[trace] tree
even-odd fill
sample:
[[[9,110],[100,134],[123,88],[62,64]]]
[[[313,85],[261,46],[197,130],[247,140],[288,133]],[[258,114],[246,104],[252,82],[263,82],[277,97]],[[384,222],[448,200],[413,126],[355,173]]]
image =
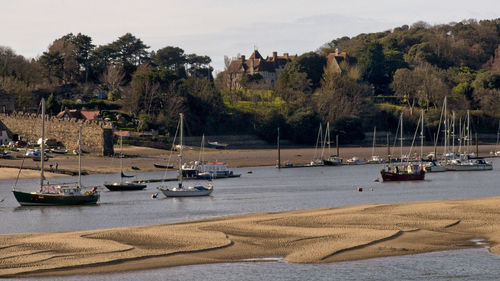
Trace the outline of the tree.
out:
[[[143,43],[141,39],[137,38],[130,33],[127,33],[111,43],[106,45],[100,46],[93,51],[92,65],[98,73],[103,73],[109,64],[121,67],[125,74],[125,78],[128,82],[139,65],[149,60],[149,54],[146,50],[150,47]]]
[[[118,67],[113,66],[109,65],[106,71],[102,75],[100,80],[102,85],[104,89],[108,91],[108,95],[111,95],[111,100],[116,99],[112,97],[120,98],[124,81],[125,75],[123,71]]]
[[[163,48],[156,51],[152,56],[152,62],[160,68],[165,69],[170,71],[180,78],[185,78],[186,76],[184,65],[187,61],[185,54],[183,49],[176,47],[168,46]]]
[[[44,52],[38,61],[42,66],[46,72],[45,73],[46,78],[48,79],[49,83],[53,84],[53,79],[54,77],[60,80],[62,80],[62,76],[64,60],[62,56],[59,52]]]
[[[199,56],[195,54],[190,54],[186,56],[186,61],[188,65],[187,73],[191,76],[203,78],[206,78],[210,80],[214,80],[211,74],[213,70],[214,69],[208,65],[211,63],[211,58],[207,56]]]
[[[357,117],[353,116],[345,116],[336,120],[333,124],[333,135],[339,135],[339,142],[343,144],[348,144],[360,141],[364,139],[364,135],[363,128],[361,120]]]
[[[289,63],[285,65],[284,69],[281,71],[280,76],[287,75],[288,71],[294,72],[298,71],[299,72],[305,73],[307,78],[310,82],[309,86],[313,90],[319,87],[323,73],[323,70],[326,64],[326,58],[319,55],[313,52],[309,52],[301,55],[296,58]],[[293,82],[289,78],[287,82]]]
[[[384,52],[381,44],[377,42],[373,42],[366,45],[364,51],[359,60],[359,66],[362,80],[368,82],[374,86],[375,94],[380,93],[378,92],[384,93],[386,87],[390,80],[387,70]]]
[[[323,121],[332,123],[338,119],[347,116],[358,116],[363,114],[369,107],[369,102],[367,98],[370,94],[370,88],[367,84],[358,82],[346,76],[337,75],[331,85],[331,87],[322,87],[315,97],[315,107],[320,116]]]
[[[60,67],[61,74],[60,75],[63,83],[76,83],[78,80],[80,67],[77,61],[77,49],[75,45],[71,42],[63,38],[54,41],[49,48],[49,53],[56,55],[58,54],[63,63]]]
[[[92,40],[89,36],[79,33],[76,35],[69,33],[61,38],[70,42],[75,46],[76,50],[75,49],[76,60],[79,65],[79,69],[84,69],[84,74],[81,81],[88,82],[90,62],[91,51],[96,47],[92,44]]]
[[[417,102],[422,107],[430,108],[430,106],[437,107],[437,105],[441,104],[444,96],[450,94],[450,86],[445,81],[445,72],[440,70],[436,67],[429,64],[421,64],[413,70],[401,69],[396,72],[392,86],[392,88],[396,95],[404,99],[412,111]]]
[[[46,105],[46,109],[48,114],[53,115],[59,114],[61,107],[60,103],[56,100],[53,93],[51,93],[47,100]]]

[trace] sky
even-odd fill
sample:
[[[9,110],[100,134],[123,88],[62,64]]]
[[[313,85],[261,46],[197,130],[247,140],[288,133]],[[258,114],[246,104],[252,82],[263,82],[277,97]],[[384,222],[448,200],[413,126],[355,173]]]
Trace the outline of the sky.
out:
[[[374,1],[351,0],[347,1],[329,0],[140,0],[88,0],[84,1],[68,0],[0,0],[0,45],[12,48],[15,52],[28,58],[34,58],[42,54],[54,40],[70,33],[81,33],[92,37],[94,45],[106,45],[128,32],[141,39],[153,51],[168,46],[180,47],[187,53],[210,56],[215,71],[224,70],[224,56],[235,57],[239,54],[249,56],[256,48],[264,57],[271,56],[272,52],[298,54],[316,50],[331,40],[345,36],[353,37],[361,33],[385,31],[405,24],[410,25],[421,20],[431,24],[444,24],[473,18],[478,20],[500,18],[500,0],[478,0],[474,1],[454,0],[384,0]]]

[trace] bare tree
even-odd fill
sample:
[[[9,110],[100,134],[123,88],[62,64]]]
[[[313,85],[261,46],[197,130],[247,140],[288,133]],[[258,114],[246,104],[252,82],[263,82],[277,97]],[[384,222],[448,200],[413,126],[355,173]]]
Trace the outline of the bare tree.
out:
[[[122,86],[124,83],[125,74],[123,70],[119,67],[114,67],[116,66],[109,65],[106,70],[102,75],[100,80],[106,91],[108,91],[108,94],[111,94],[111,99],[119,98],[122,91]]]

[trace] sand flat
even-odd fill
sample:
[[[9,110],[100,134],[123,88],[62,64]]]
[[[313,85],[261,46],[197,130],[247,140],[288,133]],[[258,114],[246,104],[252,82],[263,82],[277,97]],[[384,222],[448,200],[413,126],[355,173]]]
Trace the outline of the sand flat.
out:
[[[500,197],[490,198],[386,204],[373,204],[327,209],[316,209],[274,213],[259,213],[172,224],[56,233],[37,233],[0,235],[0,277],[49,276],[55,275],[100,273],[205,263],[243,261],[247,259],[267,257],[281,257],[289,262],[302,263],[320,263],[419,253],[442,250],[459,249],[478,246],[469,240],[476,238],[485,238],[491,245],[490,252],[500,254],[500,230],[498,204]]]

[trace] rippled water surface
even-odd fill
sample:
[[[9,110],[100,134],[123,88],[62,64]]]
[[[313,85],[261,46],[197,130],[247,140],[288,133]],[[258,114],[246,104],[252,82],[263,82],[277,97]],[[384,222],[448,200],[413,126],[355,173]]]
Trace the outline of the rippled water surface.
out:
[[[0,181],[0,213],[0,233],[63,231],[157,224],[247,213],[284,211],[300,209],[343,206],[368,203],[384,203],[427,200],[474,198],[500,195],[500,159],[494,159],[494,165],[497,170],[480,172],[454,172],[427,174],[425,181],[384,183],[373,182],[379,175],[380,165],[277,169],[273,167],[257,167],[234,169],[243,175],[239,178],[214,180],[215,189],[210,197],[196,198],[166,198],[160,193],[157,200],[150,198],[160,183],[150,183],[144,191],[116,192],[102,191],[100,204],[95,206],[57,207],[20,207],[11,192],[13,181]],[[203,274],[203,280],[394,280],[419,280],[423,279],[446,280],[495,280],[489,277],[492,272],[500,276],[500,258],[483,249],[473,249],[433,253],[413,256],[396,257],[323,265],[305,265],[291,264],[281,261],[201,265],[129,273],[120,275],[101,275],[92,277],[104,280],[136,280],[163,280],[167,275],[169,280],[197,280],[197,274]],[[101,185],[105,181],[117,180],[119,175],[89,175],[82,180],[85,185]],[[38,179],[20,180],[17,188],[29,191],[36,189]],[[137,174],[137,178],[163,178],[164,171]],[[58,178],[51,181],[75,181],[70,178]],[[357,187],[363,187],[364,192],[356,192]],[[86,280],[78,276],[73,280]]]

